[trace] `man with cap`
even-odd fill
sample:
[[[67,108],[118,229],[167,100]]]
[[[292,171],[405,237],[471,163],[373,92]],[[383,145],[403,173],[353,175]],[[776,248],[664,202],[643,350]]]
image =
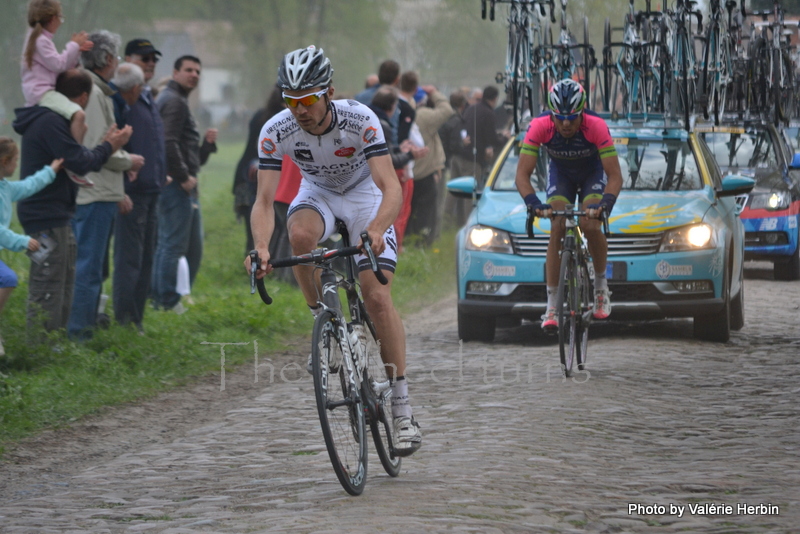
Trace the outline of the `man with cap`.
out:
[[[144,74],[145,85],[138,99],[130,108],[126,122],[133,127],[134,132],[126,148],[130,151],[145,156],[145,163],[135,178],[129,174],[125,181],[125,191],[132,201],[132,210],[127,214],[118,213],[116,217],[113,286],[113,304],[116,320],[121,324],[134,324],[139,332],[143,332],[142,323],[146,299],[149,294],[157,231],[157,204],[162,187],[167,183],[165,140],[163,123],[151,89],[147,84],[154,76],[156,64],[161,54],[148,39],[136,38],[127,43],[125,50],[125,61],[139,66]]]

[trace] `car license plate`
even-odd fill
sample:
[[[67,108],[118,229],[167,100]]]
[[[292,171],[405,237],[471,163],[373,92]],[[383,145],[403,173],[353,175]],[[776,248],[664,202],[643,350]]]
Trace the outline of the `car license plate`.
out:
[[[624,262],[607,262],[606,273],[607,280],[624,281],[627,279],[627,264]],[[589,262],[588,267],[590,279],[594,280],[595,272],[593,262]]]

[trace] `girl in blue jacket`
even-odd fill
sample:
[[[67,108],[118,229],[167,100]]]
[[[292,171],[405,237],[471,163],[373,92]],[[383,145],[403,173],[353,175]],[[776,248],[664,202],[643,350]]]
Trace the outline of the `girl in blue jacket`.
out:
[[[35,252],[40,249],[40,242],[28,236],[17,234],[9,229],[12,212],[12,202],[26,198],[36,193],[53,182],[63,163],[63,159],[57,159],[26,179],[12,182],[4,179],[13,175],[17,167],[19,156],[19,151],[15,142],[10,137],[0,137],[0,249],[8,249],[14,251],[27,250],[31,252]],[[0,259],[0,313],[1,313],[11,293],[18,283],[17,275]],[[0,336],[0,356],[4,356],[5,352]]]

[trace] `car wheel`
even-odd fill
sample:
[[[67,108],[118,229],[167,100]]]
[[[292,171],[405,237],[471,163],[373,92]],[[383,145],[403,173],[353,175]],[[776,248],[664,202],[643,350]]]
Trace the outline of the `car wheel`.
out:
[[[774,263],[773,271],[775,280],[790,281],[800,279],[800,239],[798,239],[798,245],[795,250],[789,261],[784,263]]]
[[[736,297],[732,299],[731,306],[731,317],[730,326],[731,330],[738,331],[742,329],[744,325],[744,293],[743,272],[742,268],[742,275],[740,275],[740,289]]]
[[[731,325],[731,314],[730,277],[729,268],[726,264],[724,272],[722,297],[723,299],[723,308],[719,312],[708,315],[695,316],[693,325],[694,329],[694,337],[701,340],[717,342],[726,342],[730,339]]]
[[[464,341],[475,341],[490,342],[494,339],[496,323],[496,318],[488,316],[480,316],[468,315],[459,310],[458,313],[458,334],[460,339]]]

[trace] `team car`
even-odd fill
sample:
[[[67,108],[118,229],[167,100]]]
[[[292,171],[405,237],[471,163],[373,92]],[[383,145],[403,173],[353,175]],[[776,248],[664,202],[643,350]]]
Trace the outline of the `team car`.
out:
[[[800,276],[800,230],[798,223],[800,216],[800,154],[796,146],[799,128],[795,126],[780,131],[775,126],[764,121],[734,119],[731,123],[718,126],[706,125],[696,125],[695,130],[705,141],[713,153],[723,173],[734,173],[755,178],[756,186],[749,195],[743,199],[743,208],[740,215],[745,228],[745,260],[764,260],[772,262],[774,277],[778,280],[797,280]]]
[[[611,216],[607,276],[613,308],[610,319],[641,319],[683,317],[694,317],[694,335],[700,339],[724,342],[744,324],[744,298],[743,277],[744,231],[735,197],[750,192],[755,181],[735,174],[723,177],[710,149],[698,135],[653,119],[644,122],[608,121],[620,161],[624,184]],[[538,321],[546,306],[545,259],[551,221],[537,218],[532,239],[525,230],[526,208],[515,186],[515,175],[523,133],[510,141],[498,157],[483,190],[475,193],[476,181],[471,177],[462,177],[449,181],[448,191],[460,198],[480,197],[465,226],[457,235],[458,330],[461,340],[493,341],[496,327],[517,325],[523,319]],[[531,180],[541,200],[545,202],[546,157],[541,157]]]

